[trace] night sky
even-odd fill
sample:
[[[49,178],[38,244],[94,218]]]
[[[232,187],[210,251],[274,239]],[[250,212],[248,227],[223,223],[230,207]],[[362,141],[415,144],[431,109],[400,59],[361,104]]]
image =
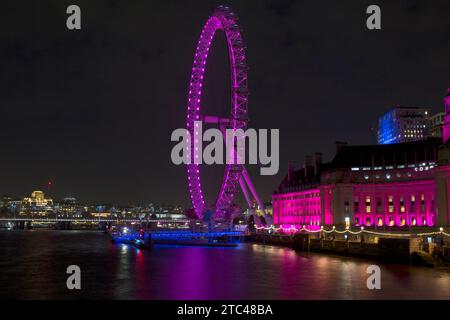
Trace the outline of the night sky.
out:
[[[187,90],[196,43],[202,27],[212,9],[219,3],[230,5],[239,16],[247,48],[250,96],[249,108],[250,128],[280,128],[280,170],[278,176],[259,176],[259,167],[253,165],[250,172],[260,194],[267,201],[286,171],[288,159],[302,162],[304,155],[322,150],[325,162],[331,160],[335,150],[334,140],[342,140],[354,144],[376,144],[375,134],[371,130],[378,116],[397,104],[430,107],[433,112],[443,111],[443,98],[450,83],[450,0],[331,1],[317,0],[299,1],[251,0],[229,1],[147,1],[58,0],[22,1],[3,0],[0,16],[0,116],[1,123],[0,193],[21,197],[36,189],[46,189],[47,180],[54,181],[50,195],[57,199],[70,195],[89,203],[101,202],[121,204],[154,202],[189,205],[185,167],[172,165],[170,158],[172,130],[185,126]],[[207,67],[204,108],[206,113],[227,115],[229,107],[229,72],[224,36],[219,34],[214,43]],[[204,169],[205,192],[211,202],[219,189],[223,167]],[[382,30],[370,31],[366,28],[366,7],[374,3],[380,5],[382,12]],[[82,31],[69,31],[66,27],[66,6],[78,4],[82,11]]]

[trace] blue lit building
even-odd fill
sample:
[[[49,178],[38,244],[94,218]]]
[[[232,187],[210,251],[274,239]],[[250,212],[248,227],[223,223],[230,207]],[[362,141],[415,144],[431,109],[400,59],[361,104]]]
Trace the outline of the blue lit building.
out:
[[[378,121],[378,144],[386,144],[401,143],[422,140],[428,137],[428,126],[429,110],[425,108],[407,107],[398,106],[381,116]]]

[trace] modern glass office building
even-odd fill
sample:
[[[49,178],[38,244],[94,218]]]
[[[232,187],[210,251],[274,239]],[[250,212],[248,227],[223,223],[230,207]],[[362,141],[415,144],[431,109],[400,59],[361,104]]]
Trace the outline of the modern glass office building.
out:
[[[428,136],[429,110],[425,108],[407,107],[398,106],[381,116],[378,122],[378,144],[389,144],[416,141],[424,139]]]

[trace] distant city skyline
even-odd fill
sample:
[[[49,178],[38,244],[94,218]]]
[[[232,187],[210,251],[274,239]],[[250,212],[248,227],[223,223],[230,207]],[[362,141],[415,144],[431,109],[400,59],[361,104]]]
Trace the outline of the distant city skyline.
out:
[[[164,203],[156,201],[149,200],[145,200],[138,202],[127,201],[123,202],[118,202],[111,198],[110,201],[98,202],[88,202],[75,196],[76,195],[71,195],[60,197],[53,197],[51,193],[48,193],[44,190],[40,190],[36,189],[36,190],[31,191],[27,194],[19,195],[15,194],[7,193],[0,195],[0,203],[6,198],[10,198],[13,200],[20,200],[25,199],[31,195],[37,192],[43,192],[43,194],[46,198],[50,199],[55,203],[62,202],[68,200],[73,200],[81,204],[91,206],[105,205],[120,206],[145,206],[149,205],[160,206],[173,206],[177,207],[182,205],[175,203]]]

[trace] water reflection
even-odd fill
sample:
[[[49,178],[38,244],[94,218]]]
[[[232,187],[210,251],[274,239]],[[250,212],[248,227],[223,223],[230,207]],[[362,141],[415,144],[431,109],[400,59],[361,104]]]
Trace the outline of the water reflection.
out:
[[[123,244],[112,244],[105,234],[94,232],[50,231],[15,231],[0,233],[0,257],[11,257],[0,261],[0,298],[45,299],[76,299],[80,298],[107,299],[390,299],[431,298],[450,299],[450,273],[446,270],[394,265],[381,265],[382,290],[367,290],[367,267],[377,262],[342,257],[300,253],[283,248],[250,244],[244,244],[237,248],[217,248],[156,246],[151,250],[140,250]],[[80,265],[82,272],[82,291],[67,291],[65,270],[70,263]]]

